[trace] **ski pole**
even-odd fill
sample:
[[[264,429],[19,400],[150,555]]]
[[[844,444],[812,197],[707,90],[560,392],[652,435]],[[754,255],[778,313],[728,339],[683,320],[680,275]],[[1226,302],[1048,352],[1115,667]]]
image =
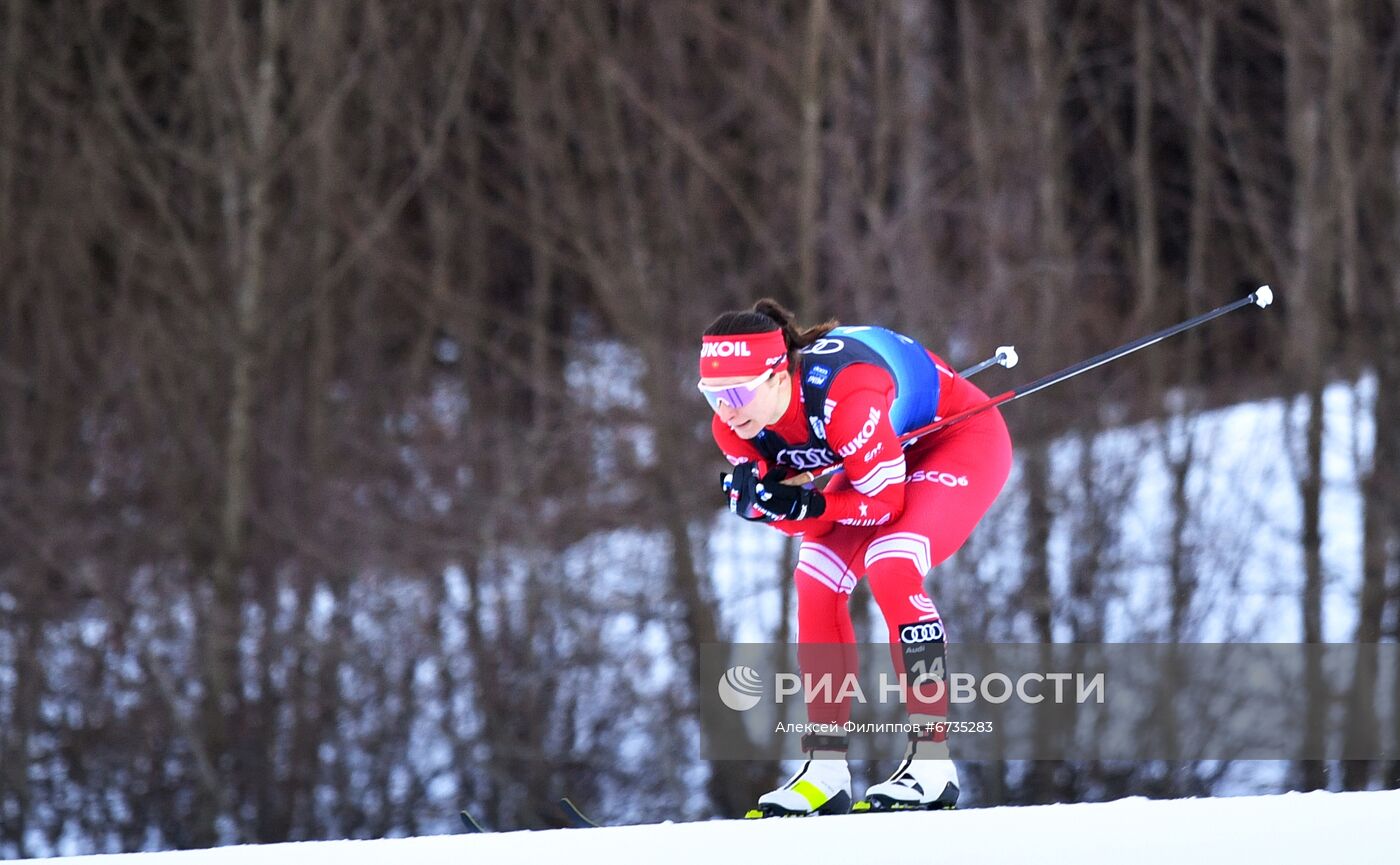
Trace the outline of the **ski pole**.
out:
[[[994,365],[1000,365],[1008,369],[1015,367],[1019,360],[1015,346],[999,346],[994,355],[958,373],[958,375],[965,378],[970,377]]]
[[[966,410],[935,421],[925,426],[901,435],[898,440],[903,443],[946,428],[988,410],[1028,395],[1120,358],[1243,307],[1254,304],[1263,309],[1273,303],[1273,293],[1269,285],[1263,285],[1250,295],[1080,362],[1031,382],[993,397]],[[837,464],[797,475],[783,482],[790,485],[805,484],[841,470],[841,466]]]

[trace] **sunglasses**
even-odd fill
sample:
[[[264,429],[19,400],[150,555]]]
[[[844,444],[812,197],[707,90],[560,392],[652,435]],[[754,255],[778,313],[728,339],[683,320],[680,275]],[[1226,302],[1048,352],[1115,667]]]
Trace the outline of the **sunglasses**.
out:
[[[775,372],[775,365],[749,381],[733,384],[713,386],[697,383],[697,388],[706,399],[713,410],[718,411],[722,405],[735,409],[740,409],[751,403],[757,395],[759,389]]]

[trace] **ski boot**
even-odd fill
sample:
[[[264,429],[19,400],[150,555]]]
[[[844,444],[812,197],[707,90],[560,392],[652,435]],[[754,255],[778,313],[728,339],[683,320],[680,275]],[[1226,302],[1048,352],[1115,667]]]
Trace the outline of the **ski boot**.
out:
[[[887,780],[868,789],[863,800],[855,804],[853,811],[868,812],[910,810],[941,810],[954,808],[960,793],[956,768],[950,757],[946,741],[933,742],[930,733],[911,733],[905,756],[896,770]]]
[[[850,793],[851,779],[846,759],[848,740],[847,736],[836,736],[808,734],[802,738],[802,750],[809,755],[801,769],[780,787],[760,797],[757,808],[751,810],[745,815],[747,819],[806,816],[848,813],[851,809],[852,798]]]

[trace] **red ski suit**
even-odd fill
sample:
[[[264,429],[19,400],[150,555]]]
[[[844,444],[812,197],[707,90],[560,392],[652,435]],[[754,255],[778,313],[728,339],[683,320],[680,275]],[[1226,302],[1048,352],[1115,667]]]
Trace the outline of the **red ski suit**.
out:
[[[888,419],[896,388],[892,376],[876,365],[859,363],[837,372],[829,393],[826,438],[832,450],[843,455],[842,470],[825,488],[826,509],[820,518],[772,523],[775,528],[803,539],[794,576],[797,591],[799,659],[805,672],[853,673],[855,635],[847,603],[860,576],[865,576],[886,621],[896,672],[904,673],[898,629],[905,624],[942,622],[937,609],[923,588],[926,573],[958,551],[1005,484],[1011,465],[1011,441],[1000,412],[993,408],[920,440],[904,451]],[[948,417],[987,400],[987,395],[931,353],[942,376],[937,417]],[[791,401],[781,420],[769,427],[789,443],[808,439],[799,370],[793,370]],[[752,442],[739,437],[715,416],[712,427],[714,438],[731,463],[763,459]],[[850,717],[848,704],[810,702],[808,719],[815,723],[843,723]],[[910,712],[946,717],[946,697],[930,703],[906,691]]]

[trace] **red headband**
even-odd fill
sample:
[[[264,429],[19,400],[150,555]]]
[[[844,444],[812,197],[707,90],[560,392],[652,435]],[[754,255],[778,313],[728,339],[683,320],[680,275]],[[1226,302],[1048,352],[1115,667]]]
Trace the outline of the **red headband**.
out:
[[[700,355],[699,370],[701,378],[721,378],[759,375],[769,368],[782,369],[786,366],[788,353],[782,330],[776,329],[768,332],[744,334],[704,335]]]

